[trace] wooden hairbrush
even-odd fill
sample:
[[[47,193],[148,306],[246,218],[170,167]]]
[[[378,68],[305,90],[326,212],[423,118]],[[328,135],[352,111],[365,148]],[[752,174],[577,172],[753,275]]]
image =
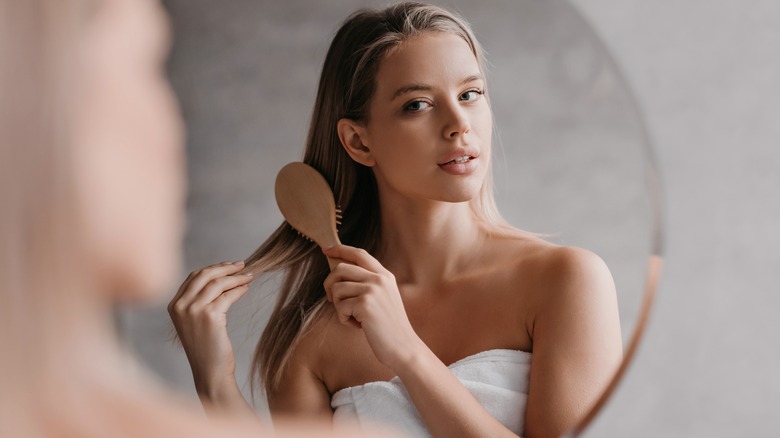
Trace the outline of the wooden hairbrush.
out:
[[[312,241],[322,248],[328,248],[340,244],[337,228],[341,218],[341,210],[336,208],[332,191],[326,180],[317,170],[302,162],[293,162],[284,166],[277,175],[275,183],[275,196],[277,204],[286,221],[302,236]],[[328,264],[332,270],[340,260],[328,258]]]

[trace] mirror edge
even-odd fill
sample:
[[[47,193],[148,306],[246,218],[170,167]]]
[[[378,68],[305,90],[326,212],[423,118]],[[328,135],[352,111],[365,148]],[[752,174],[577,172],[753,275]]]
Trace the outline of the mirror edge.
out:
[[[605,58],[617,74],[617,79],[629,96],[637,117],[642,134],[645,159],[645,175],[647,191],[650,200],[650,253],[646,264],[644,290],[639,315],[620,365],[599,397],[585,416],[568,432],[561,438],[570,438],[582,435],[602,410],[622,380],[627,370],[633,362],[637,350],[646,330],[649,320],[663,266],[664,243],[662,209],[662,190],[657,162],[654,152],[652,139],[647,126],[647,122],[635,92],[626,79],[625,74],[616,61],[604,40],[591,23],[573,1],[565,0],[578,18],[585,24],[584,28],[590,32],[594,40],[599,42],[600,49],[604,51]]]

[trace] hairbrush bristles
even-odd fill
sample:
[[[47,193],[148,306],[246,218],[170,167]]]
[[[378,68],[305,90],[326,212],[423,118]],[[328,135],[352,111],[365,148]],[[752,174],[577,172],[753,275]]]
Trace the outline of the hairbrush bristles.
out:
[[[302,237],[310,242],[315,243],[313,240],[293,227],[288,222],[288,224],[292,229],[294,231],[301,237]]]
[[[342,223],[343,215],[342,210],[340,205],[336,207],[335,211],[335,215],[337,227],[337,232],[339,229],[339,227]]]

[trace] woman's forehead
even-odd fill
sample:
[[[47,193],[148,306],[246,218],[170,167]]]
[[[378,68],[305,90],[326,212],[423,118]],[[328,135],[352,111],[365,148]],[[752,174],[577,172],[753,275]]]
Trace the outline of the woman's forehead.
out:
[[[467,42],[461,36],[448,32],[427,32],[421,35],[413,37],[405,41],[389,53],[381,63],[377,75],[377,96],[387,99],[392,99],[399,89],[411,86],[446,87],[457,87],[465,80],[481,74],[479,63]]]

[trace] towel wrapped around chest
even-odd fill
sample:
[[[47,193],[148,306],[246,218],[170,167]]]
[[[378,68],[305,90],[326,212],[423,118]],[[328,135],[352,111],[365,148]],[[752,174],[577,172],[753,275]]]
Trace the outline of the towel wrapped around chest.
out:
[[[449,368],[482,406],[501,423],[516,434],[522,436],[524,429],[525,410],[527,401],[531,360],[531,353],[517,350],[495,349],[481,352],[453,363]],[[342,389],[333,394],[330,405],[334,410],[334,428],[346,422],[389,426],[411,437],[431,437],[399,377],[396,377],[389,381],[370,382],[362,385]]]

